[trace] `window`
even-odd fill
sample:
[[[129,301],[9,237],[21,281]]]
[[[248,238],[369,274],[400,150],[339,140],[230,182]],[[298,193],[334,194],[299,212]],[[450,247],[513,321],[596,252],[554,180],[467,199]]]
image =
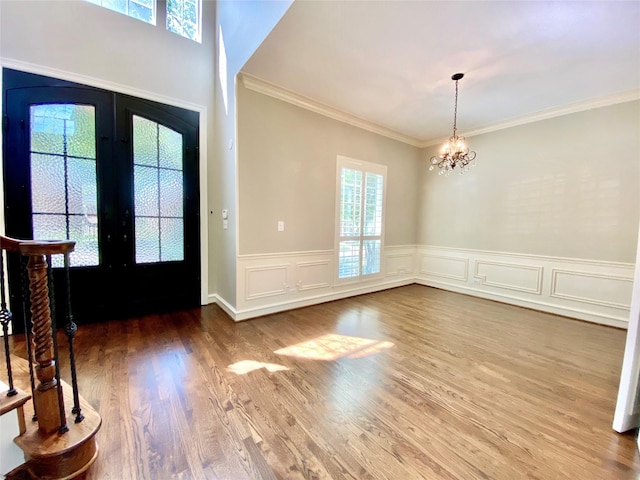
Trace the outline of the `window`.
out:
[[[201,18],[202,0],[167,0],[166,7],[166,29],[171,32],[200,43],[201,41]],[[157,0],[84,0],[89,2],[143,21],[155,25],[156,23],[156,6]]]
[[[362,280],[366,277],[381,273],[381,253],[383,245],[384,215],[384,201],[386,166],[351,159],[339,156],[338,161],[337,223],[338,280]]]
[[[92,3],[118,12],[154,25],[156,24],[156,0],[85,0]]]
[[[201,41],[201,0],[167,0],[166,25],[167,30],[200,43]]]

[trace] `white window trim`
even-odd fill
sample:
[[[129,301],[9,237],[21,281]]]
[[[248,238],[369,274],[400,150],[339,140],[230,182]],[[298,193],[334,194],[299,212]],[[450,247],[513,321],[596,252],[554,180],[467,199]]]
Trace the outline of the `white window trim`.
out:
[[[334,280],[335,284],[339,284],[360,283],[379,279],[385,276],[384,248],[385,242],[386,203],[387,177],[387,166],[382,164],[372,163],[339,155],[337,156],[336,175],[335,216],[334,223],[335,228],[334,243],[334,253],[335,263]],[[382,216],[380,242],[380,271],[376,273],[363,275],[361,269],[358,276],[343,278],[339,278],[340,235],[340,211],[341,189],[341,172],[342,168],[347,168],[361,171],[364,173],[371,173],[383,175],[383,191]],[[360,241],[367,240],[366,236],[360,235]]]

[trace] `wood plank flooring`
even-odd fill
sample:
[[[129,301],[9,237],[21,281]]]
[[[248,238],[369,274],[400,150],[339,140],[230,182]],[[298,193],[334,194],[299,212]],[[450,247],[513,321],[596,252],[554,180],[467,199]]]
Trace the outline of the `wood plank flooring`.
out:
[[[216,305],[168,315],[158,315],[79,327],[76,346],[81,394],[100,411],[104,423],[98,435],[100,453],[88,479],[480,479],[639,479],[640,465],[635,434],[619,435],[611,430],[626,332],[417,285],[413,285],[234,324]],[[15,352],[24,354],[24,342],[14,336]],[[262,365],[267,366],[241,374],[239,369]]]

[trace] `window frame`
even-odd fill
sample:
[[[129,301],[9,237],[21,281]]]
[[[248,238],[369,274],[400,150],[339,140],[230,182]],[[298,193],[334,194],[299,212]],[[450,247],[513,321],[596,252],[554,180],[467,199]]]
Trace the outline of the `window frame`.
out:
[[[336,284],[359,283],[382,278],[385,274],[385,266],[383,260],[385,231],[387,174],[387,166],[339,155],[337,156],[336,177],[335,218],[335,245],[334,249],[335,265],[334,279]],[[340,221],[342,184],[341,175],[343,167],[362,172],[361,184],[364,192],[366,173],[382,175],[382,211],[380,235],[364,235],[364,215],[360,214],[360,231],[358,236],[341,236]],[[359,263],[359,274],[355,276],[340,278],[340,242],[349,240],[358,241],[359,245],[358,259]],[[363,245],[365,240],[380,240],[380,246],[379,259],[380,267],[378,272],[366,274],[362,273],[363,257]],[[361,202],[361,209],[364,204],[364,193]]]

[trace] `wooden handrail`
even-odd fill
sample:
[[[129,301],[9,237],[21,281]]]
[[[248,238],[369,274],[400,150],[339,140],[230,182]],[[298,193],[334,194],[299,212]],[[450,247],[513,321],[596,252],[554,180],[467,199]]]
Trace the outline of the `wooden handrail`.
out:
[[[11,252],[19,252],[26,256],[37,255],[49,255],[69,253],[74,250],[76,242],[68,240],[26,240],[16,239],[0,235],[0,250],[5,250]]]
[[[0,235],[0,250],[6,250],[12,252],[19,252],[19,245],[23,241]]]

